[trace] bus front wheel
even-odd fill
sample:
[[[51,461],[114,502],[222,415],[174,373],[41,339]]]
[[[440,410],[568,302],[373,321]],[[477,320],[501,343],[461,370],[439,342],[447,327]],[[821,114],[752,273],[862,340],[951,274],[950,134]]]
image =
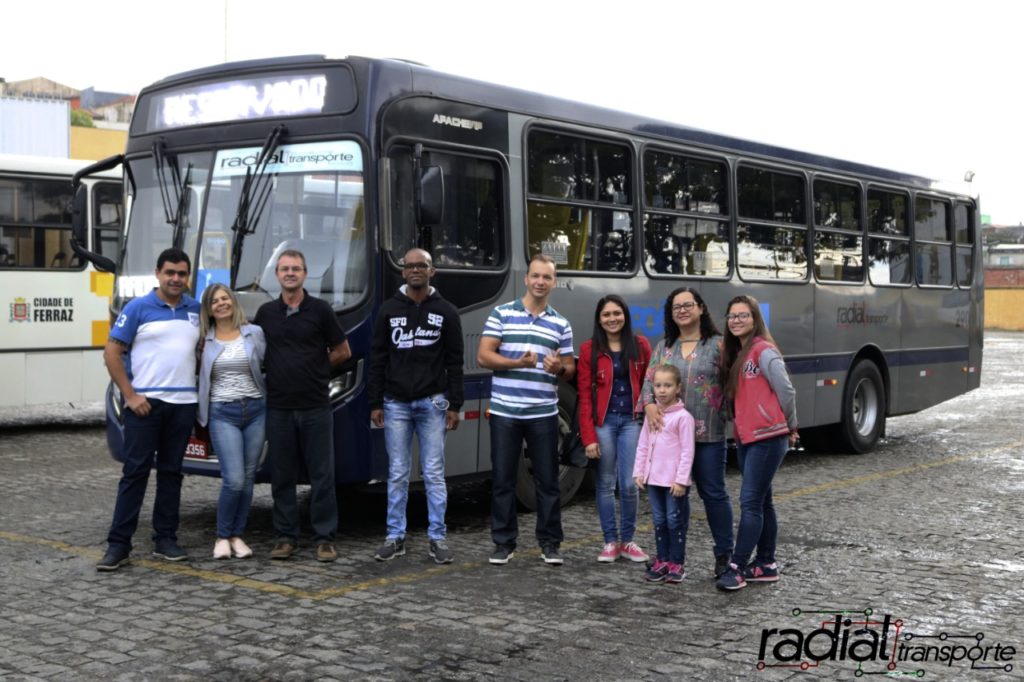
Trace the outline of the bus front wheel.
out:
[[[517,476],[516,491],[516,497],[519,504],[523,509],[530,511],[536,511],[536,488],[532,473],[530,459],[525,451],[520,458]],[[560,465],[558,478],[560,491],[560,502],[563,507],[576,495],[588,470],[569,466]],[[559,430],[558,447],[561,448],[562,441],[570,431],[569,420],[571,415],[559,404]]]
[[[842,421],[838,426],[841,443],[847,452],[858,454],[870,451],[876,445],[884,430],[886,410],[886,400],[884,383],[878,367],[871,360],[862,360],[856,364],[848,374],[843,396]]]
[[[536,489],[528,458],[524,457],[520,461],[516,489],[516,497],[518,502],[523,509],[531,512],[536,511]],[[571,501],[582,484],[587,470],[570,466],[560,465],[559,472],[560,503],[563,507]]]

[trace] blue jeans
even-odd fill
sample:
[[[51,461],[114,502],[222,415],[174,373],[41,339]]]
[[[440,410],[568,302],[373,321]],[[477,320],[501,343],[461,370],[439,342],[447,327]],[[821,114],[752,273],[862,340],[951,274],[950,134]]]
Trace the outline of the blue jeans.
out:
[[[300,470],[304,464],[311,485],[310,506],[310,518],[315,543],[333,542],[337,529],[337,507],[334,470],[335,459],[333,434],[334,424],[330,407],[304,409],[267,408],[266,428],[269,447],[273,502],[273,523],[279,540],[286,540],[296,545],[299,534],[299,514],[296,491]]]
[[[167,540],[176,542],[180,510],[180,497],[182,478],[181,468],[186,446],[196,417],[197,403],[176,404],[150,398],[151,413],[144,417],[138,417],[132,410],[125,409],[124,428],[124,459],[111,526],[108,535],[109,548],[131,552],[132,546],[131,539],[136,529],[151,470],[156,462],[156,495],[153,508],[153,540],[158,543]]]
[[[733,549],[733,512],[725,481],[727,453],[725,440],[706,443],[696,442],[692,471],[692,479],[703,502],[709,527],[714,541],[714,552],[715,556],[731,554]],[[688,496],[684,500],[684,513],[688,518],[690,513]]]
[[[689,515],[683,511],[684,503],[688,501],[689,493],[680,498],[673,497],[669,487],[648,484],[647,488],[655,534],[656,550],[658,560],[681,564],[685,561],[686,536],[688,531]]]
[[[596,504],[605,543],[619,542],[626,543],[633,541],[635,532],[638,498],[638,492],[632,475],[641,425],[629,414],[608,412],[603,425],[595,427],[601,456],[597,461],[597,481]],[[621,522],[621,535],[616,525],[615,504],[616,485],[619,491]]]
[[[406,514],[412,455],[412,439],[414,431],[418,438],[420,466],[427,497],[429,526],[428,537],[432,540],[440,540],[446,537],[445,515],[447,500],[444,451],[446,432],[446,419],[447,401],[442,393],[408,402],[384,398],[384,415],[385,441],[389,461],[387,528],[387,539],[405,538],[407,523]]]
[[[515,488],[521,450],[525,438],[530,466],[535,484],[537,513],[536,536],[540,547],[558,547],[563,539],[560,511],[559,466],[557,449],[558,415],[532,419],[519,419],[492,415],[489,420],[490,430],[492,474],[491,534],[494,544],[514,549],[517,545],[518,529]]]
[[[224,402],[210,402],[209,430],[214,450],[220,465],[222,484],[218,504],[217,527],[217,538],[228,538],[241,536],[244,532],[252,500],[256,469],[264,446],[266,413],[265,402],[262,398],[245,398],[236,401]]]
[[[765,563],[774,563],[778,529],[777,519],[772,499],[772,480],[788,450],[788,434],[778,437],[745,445],[737,443],[737,457],[742,476],[740,499],[741,512],[733,558],[733,562],[742,567],[746,565],[752,552],[757,549],[756,560]]]

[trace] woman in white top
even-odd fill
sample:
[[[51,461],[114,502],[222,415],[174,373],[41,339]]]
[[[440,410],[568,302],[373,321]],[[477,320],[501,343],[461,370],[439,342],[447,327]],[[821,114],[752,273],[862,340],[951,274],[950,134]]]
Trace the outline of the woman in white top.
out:
[[[266,343],[262,328],[247,323],[242,309],[231,289],[222,284],[211,284],[202,296],[201,327],[201,359],[199,379],[198,420],[201,425],[208,426],[214,452],[220,464],[222,481],[217,518],[217,538],[213,552],[214,559],[245,558],[252,556],[252,551],[242,539],[252,500],[256,469],[265,439],[265,380],[262,368]]]

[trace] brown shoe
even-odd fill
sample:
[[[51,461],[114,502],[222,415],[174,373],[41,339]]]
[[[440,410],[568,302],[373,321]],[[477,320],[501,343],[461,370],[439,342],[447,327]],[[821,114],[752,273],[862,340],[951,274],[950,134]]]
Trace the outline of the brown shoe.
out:
[[[334,562],[337,558],[337,553],[333,543],[320,543],[317,549],[317,560],[321,562]]]
[[[273,560],[283,560],[287,559],[296,551],[297,546],[287,541],[279,541],[273,548],[270,553],[270,558]]]

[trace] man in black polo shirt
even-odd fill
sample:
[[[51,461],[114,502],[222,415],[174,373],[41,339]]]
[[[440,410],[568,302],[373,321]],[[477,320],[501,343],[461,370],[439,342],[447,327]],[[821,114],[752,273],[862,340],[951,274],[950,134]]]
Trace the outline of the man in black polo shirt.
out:
[[[328,396],[330,369],[350,358],[351,352],[346,336],[329,304],[321,299],[310,296],[303,287],[307,273],[304,255],[297,250],[284,250],[278,258],[275,272],[282,289],[280,298],[262,305],[253,322],[263,328],[267,341],[265,361],[268,388],[266,428],[270,450],[274,525],[278,537],[270,559],[288,559],[298,547],[299,517],[296,493],[300,462],[305,462],[311,485],[310,516],[319,561],[334,561],[337,557],[334,541],[337,528],[337,506],[335,497],[333,423]]]

